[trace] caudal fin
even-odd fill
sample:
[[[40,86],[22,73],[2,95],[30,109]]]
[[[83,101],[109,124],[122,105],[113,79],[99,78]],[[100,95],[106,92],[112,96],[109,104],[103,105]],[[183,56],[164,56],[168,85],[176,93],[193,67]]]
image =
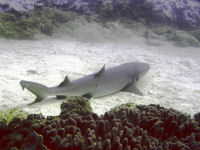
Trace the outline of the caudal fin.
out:
[[[37,97],[33,103],[31,103],[31,104],[42,101],[44,99],[48,97],[49,95],[49,91],[48,87],[45,86],[39,83],[29,81],[25,81],[24,80],[20,81],[20,84],[23,89],[25,88],[31,92]]]

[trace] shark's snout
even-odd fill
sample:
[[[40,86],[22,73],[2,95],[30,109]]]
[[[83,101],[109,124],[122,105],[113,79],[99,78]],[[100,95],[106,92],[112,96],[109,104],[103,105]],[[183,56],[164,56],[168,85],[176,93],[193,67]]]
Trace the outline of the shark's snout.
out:
[[[148,72],[149,68],[150,70],[150,65],[146,63],[141,63],[138,68],[139,70],[139,72],[144,73]]]
[[[146,72],[150,69],[150,65],[145,63],[145,68]]]
[[[139,76],[139,78],[143,77],[148,71],[150,69],[150,65],[146,63],[139,63],[137,67],[137,73]]]

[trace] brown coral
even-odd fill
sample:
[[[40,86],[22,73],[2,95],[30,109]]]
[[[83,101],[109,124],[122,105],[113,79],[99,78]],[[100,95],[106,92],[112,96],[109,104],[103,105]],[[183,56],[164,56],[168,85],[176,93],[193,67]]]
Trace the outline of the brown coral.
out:
[[[150,150],[156,149],[163,150],[184,150],[200,150],[200,127],[197,121],[196,121],[189,116],[172,109],[166,109],[157,105],[150,105],[148,106],[140,105],[132,107],[122,107],[117,109],[113,109],[100,117],[91,111],[91,108],[88,104],[88,100],[81,98],[76,98],[77,102],[73,98],[71,104],[69,99],[69,101],[61,105],[61,115],[56,117],[47,117],[46,119],[40,116],[34,115],[29,116],[26,120],[15,120],[15,124],[11,122],[8,126],[1,126],[0,130],[2,131],[4,137],[0,139],[0,148],[8,148],[3,142],[11,143],[12,138],[5,138],[12,134],[15,135],[23,135],[19,142],[15,141],[11,144],[9,144],[9,147],[16,147],[16,144],[22,144],[16,148],[27,146],[28,141],[30,144],[30,139],[31,139],[40,145],[35,145],[36,149],[44,149],[46,148],[54,150],[70,149],[103,150],[133,150],[141,150],[139,149]],[[16,132],[14,129],[20,129]]]

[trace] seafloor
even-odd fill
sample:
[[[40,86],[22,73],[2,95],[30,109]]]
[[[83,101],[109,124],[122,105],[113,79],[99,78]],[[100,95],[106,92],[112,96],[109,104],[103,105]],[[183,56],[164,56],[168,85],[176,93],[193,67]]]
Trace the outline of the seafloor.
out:
[[[64,7],[75,6],[69,10],[62,7],[62,2],[66,3],[70,1],[52,1],[55,6],[47,7],[41,7],[43,4],[34,9],[25,6],[34,6],[33,1],[27,5],[18,1],[23,7],[15,7],[13,0],[9,3],[5,1],[0,2],[1,11],[0,18],[0,79],[0,108],[5,111],[0,111],[0,150],[43,150],[47,149],[56,150],[68,149],[107,150],[128,149],[139,150],[200,150],[200,117],[199,113],[200,103],[200,58],[200,29],[198,28],[199,16],[196,10],[199,6],[199,1],[187,2],[187,0],[171,4],[165,1],[152,3],[158,11],[167,4],[168,8],[157,15],[149,8],[147,12],[139,10],[147,7],[143,5],[145,1],[102,1],[102,3],[95,4],[96,14],[91,15],[91,8],[90,1],[78,3],[70,3]],[[150,64],[151,69],[138,85],[145,95],[141,97],[128,93],[119,93],[106,97],[88,100],[82,97],[78,97],[61,100],[50,98],[31,106],[26,106],[36,98],[26,91],[22,91],[19,84],[19,80],[29,80],[39,82],[49,86],[56,85],[63,80],[66,74],[75,79],[98,70],[102,66],[110,67],[129,61],[141,61]],[[87,7],[88,13],[83,9]],[[132,5],[136,3],[141,5]]]

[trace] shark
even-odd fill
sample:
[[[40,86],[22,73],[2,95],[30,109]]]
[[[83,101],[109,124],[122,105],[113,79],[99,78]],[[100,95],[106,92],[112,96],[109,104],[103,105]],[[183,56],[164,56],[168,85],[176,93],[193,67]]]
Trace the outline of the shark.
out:
[[[87,98],[96,97],[100,97],[110,95],[120,91],[128,92],[133,93],[137,95],[143,96],[143,94],[136,86],[136,82],[142,78],[148,71],[150,69],[150,65],[146,63],[140,62],[129,62],[116,66],[106,69],[104,65],[99,71],[82,77],[71,81],[69,79],[66,75],[64,79],[59,85],[51,87],[48,87],[42,84],[35,82],[22,80],[21,79],[20,84],[23,90],[25,88],[35,95],[36,95],[36,97],[35,101],[31,104],[39,102],[46,98],[50,96],[55,96],[58,98],[68,97],[73,96],[82,96]]]

